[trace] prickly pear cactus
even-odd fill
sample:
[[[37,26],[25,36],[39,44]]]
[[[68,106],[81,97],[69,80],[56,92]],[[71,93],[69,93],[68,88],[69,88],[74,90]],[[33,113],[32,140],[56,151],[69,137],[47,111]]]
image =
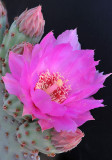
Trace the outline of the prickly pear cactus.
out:
[[[15,95],[11,95],[7,93],[7,92],[6,90],[3,98],[3,107],[2,105],[3,110],[4,110],[15,119],[20,122],[24,122],[26,120],[30,120],[28,121],[32,120],[32,117],[30,115],[24,116],[22,116],[23,110],[23,105],[18,99]]]
[[[30,150],[34,150],[36,149],[40,151],[42,153],[49,155],[49,154],[54,155],[56,154],[54,153],[60,153],[60,151],[59,150],[55,150],[57,149],[52,145],[51,140],[52,135],[51,134],[53,130],[51,129],[47,130],[42,132],[42,131],[38,123],[36,122],[38,121],[33,121],[35,122],[29,123],[26,122],[20,126],[18,131],[17,132],[17,136],[19,143]]]
[[[7,23],[7,17],[4,13],[0,7],[1,16],[0,17],[0,41],[1,45],[0,50],[0,160],[40,160],[38,153],[40,152],[47,155],[47,156],[54,157],[56,154],[68,151],[68,150],[72,149],[78,145],[84,135],[78,128],[75,133],[62,132],[58,132],[53,129],[49,129],[44,131],[42,131],[38,123],[38,119],[33,120],[33,115],[27,115],[23,116],[23,105],[18,98],[14,95],[10,95],[5,88],[3,82],[2,77],[6,72],[10,72],[8,62],[8,54],[10,50],[16,50],[15,54],[21,54],[24,49],[23,45],[30,41],[29,47],[33,48],[33,44],[38,43],[43,34],[44,30],[45,20],[44,22],[43,16],[41,12],[41,6],[32,9],[24,12],[13,22],[9,30],[6,29]],[[42,155],[41,160],[47,158]],[[0,5],[2,5],[1,0]],[[67,142],[66,144],[66,140],[68,140]],[[5,30],[5,35],[4,33]]]
[[[26,151],[24,147],[23,149],[19,143],[18,143],[16,134],[17,130],[18,132],[19,126],[22,124],[20,123],[13,118],[13,117],[9,115],[4,111],[3,111],[2,107],[3,103],[3,98],[4,88],[2,84],[0,82],[0,160],[33,160],[31,159],[36,160],[36,155],[30,152],[29,153],[27,149]]]
[[[22,116],[23,109],[23,105],[21,103],[17,98],[16,96],[12,95],[8,95],[8,94],[7,92],[7,97],[5,94],[3,101],[4,99],[3,109],[10,115],[16,118],[17,119],[21,118]]]
[[[0,160],[35,160],[39,159],[38,154],[39,153],[35,153],[30,150],[23,148],[23,146],[19,144],[16,133],[19,129],[19,126],[26,121],[31,121],[32,117],[27,115],[27,116],[22,117],[23,108],[23,104],[18,100],[16,96],[12,95],[9,95],[5,89],[2,79],[2,75],[9,71],[8,64],[8,52],[14,45],[24,41],[33,43],[37,43],[40,39],[42,35],[41,33],[38,37],[37,35],[31,37],[19,31],[19,26],[17,26],[16,21],[12,24],[9,30],[5,27],[8,27],[7,12],[3,5],[1,1],[0,2],[0,45],[1,43],[0,52]]]
[[[17,137],[18,141],[23,147],[28,149],[31,150],[38,150],[38,151],[47,155],[51,157],[53,157],[57,154],[61,153],[66,152],[72,149],[78,145],[84,136],[84,135],[78,127],[75,133],[71,132],[66,132],[60,131],[62,132],[57,132],[56,130],[52,128],[53,129],[48,129],[44,131],[42,131],[40,126],[39,125],[37,120],[32,121],[34,122],[26,122],[22,124],[17,132]]]

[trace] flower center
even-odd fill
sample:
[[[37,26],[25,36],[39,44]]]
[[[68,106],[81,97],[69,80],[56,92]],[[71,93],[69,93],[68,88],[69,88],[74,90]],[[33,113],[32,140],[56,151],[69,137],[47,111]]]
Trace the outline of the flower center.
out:
[[[67,86],[66,84],[67,80],[63,79],[65,78],[63,77],[58,73],[51,73],[48,71],[44,73],[43,73],[39,76],[39,80],[36,84],[35,88],[33,89],[41,89],[45,91],[45,92],[51,96],[51,100],[56,102],[59,103],[63,103],[67,96],[69,89],[70,91],[70,86]]]

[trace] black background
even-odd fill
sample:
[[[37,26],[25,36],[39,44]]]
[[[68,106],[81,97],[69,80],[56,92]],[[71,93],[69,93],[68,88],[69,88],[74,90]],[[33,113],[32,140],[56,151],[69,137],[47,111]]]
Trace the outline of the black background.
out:
[[[3,0],[8,10],[9,20],[10,24],[11,24],[15,16],[19,16],[21,12],[22,12],[27,8],[31,8],[36,6],[40,4],[42,5],[42,9],[44,16],[45,21],[46,19],[45,32],[45,36],[49,31],[53,30],[56,37],[61,33],[67,29],[73,29],[77,27],[78,30],[79,40],[83,49],[95,49],[95,60],[102,60],[97,68],[97,69],[106,73],[112,72],[112,0]],[[64,154],[60,154],[58,158],[60,160],[112,160],[112,101],[112,77],[110,77],[106,80],[105,85],[106,87],[100,90],[95,96],[95,98],[100,99],[104,99],[105,108],[93,109],[92,114],[96,120],[85,123],[84,125],[79,128],[85,133],[85,137],[82,142],[78,146],[78,147],[69,152]]]

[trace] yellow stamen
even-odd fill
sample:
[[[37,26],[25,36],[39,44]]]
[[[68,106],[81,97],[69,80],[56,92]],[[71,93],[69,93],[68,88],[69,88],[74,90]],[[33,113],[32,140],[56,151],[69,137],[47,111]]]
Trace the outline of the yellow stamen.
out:
[[[63,81],[60,79],[57,80],[57,84],[60,88],[63,84]]]

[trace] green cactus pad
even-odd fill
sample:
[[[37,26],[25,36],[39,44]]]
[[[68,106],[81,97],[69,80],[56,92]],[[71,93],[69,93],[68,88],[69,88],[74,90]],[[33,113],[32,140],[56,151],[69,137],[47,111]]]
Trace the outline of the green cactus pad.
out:
[[[21,147],[17,140],[16,133],[20,125],[20,123],[15,120],[14,119],[13,117],[9,115],[4,111],[3,111],[2,107],[3,103],[3,86],[0,82],[0,107],[1,105],[0,110],[0,160],[36,160],[35,155],[30,152],[24,148]]]
[[[13,116],[16,120],[20,122],[24,122],[24,120],[26,120],[31,121],[32,119],[31,115],[28,115],[22,116],[23,110],[23,105],[18,98],[14,95],[10,95],[6,92],[4,95],[4,97],[3,102],[4,100],[3,106],[3,110],[5,110],[9,115]]]
[[[33,150],[37,149],[38,151],[48,155],[50,154],[51,156],[55,154],[56,153],[60,153],[60,151],[55,149],[56,148],[52,145],[51,140],[51,131],[52,133],[53,129],[46,130],[42,132],[42,131],[38,123],[36,122],[38,121],[33,121],[35,122],[29,123],[26,122],[20,126],[18,132],[17,130],[17,134],[18,140],[21,145],[23,144],[25,148],[27,148],[31,150]]]
[[[3,40],[4,33],[7,27],[7,15],[2,15],[4,16],[0,17],[0,44],[2,44],[2,40]]]
[[[8,95],[6,98],[4,95],[4,101],[3,108],[9,115],[13,116],[18,119],[22,117],[23,108],[23,104],[19,101],[17,97],[13,95]]]

